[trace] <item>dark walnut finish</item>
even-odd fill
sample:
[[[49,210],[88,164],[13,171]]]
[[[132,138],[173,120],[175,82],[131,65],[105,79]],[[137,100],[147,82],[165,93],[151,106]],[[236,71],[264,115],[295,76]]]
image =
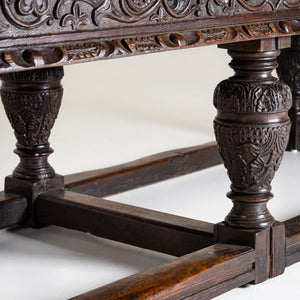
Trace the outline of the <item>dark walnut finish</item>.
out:
[[[13,173],[14,178],[26,180],[41,180],[54,177],[55,173],[54,169],[50,166],[47,160],[48,156],[53,150],[50,148],[48,140],[52,128],[60,107],[63,94],[63,90],[60,81],[63,76],[63,68],[53,68],[1,75],[2,84],[1,91],[1,98],[8,118],[13,128],[17,139],[17,148],[14,152],[19,155],[21,161]]]
[[[229,45],[229,54],[233,58],[230,65],[235,70],[235,75],[229,79],[222,82],[217,86],[214,95],[214,104],[218,111],[214,124],[215,132],[220,151],[232,183],[231,187],[232,192],[227,195],[233,201],[234,207],[226,218],[226,223],[230,226],[250,229],[270,227],[274,221],[266,206],[268,200],[272,198],[270,185],[275,173],[279,166],[288,141],[290,126],[288,111],[292,104],[292,97],[289,87],[284,83],[274,78],[271,73],[277,66],[276,59],[280,52],[276,49],[277,47],[268,41],[256,41],[238,45]]]
[[[179,176],[187,174],[217,165],[222,162],[217,146],[215,142],[211,142],[203,145],[173,150],[146,157],[135,161],[109,168],[79,173],[65,176],[65,189],[90,195],[101,197],[113,195],[118,193],[147,185],[153,183],[173,178]]]
[[[289,112],[289,116],[292,122],[290,137],[287,149],[290,150],[300,150],[300,37],[296,36],[292,38],[292,45],[289,49],[284,49],[278,59],[279,66],[277,70],[280,78],[287,83],[288,83],[292,91],[293,97],[293,105]]]
[[[149,0],[145,1],[127,0],[72,0],[68,1],[60,0],[2,0],[0,7],[0,73],[10,72],[29,69],[58,66],[88,61],[122,57],[175,49],[265,38],[277,37],[300,33],[299,13],[300,5],[299,0],[240,0],[230,1],[202,0],[180,0],[176,1],[164,0]]]
[[[253,266],[255,253],[251,247],[222,244],[216,244],[209,247],[181,257],[171,262],[134,275],[71,299],[78,300],[94,299],[101,300],[108,299],[112,300],[123,299],[129,300],[134,299],[209,299],[220,294],[226,287],[230,289],[236,284],[241,285],[253,280],[254,276]],[[160,276],[152,276],[158,274]],[[235,278],[234,282],[231,278]]]
[[[231,289],[249,283],[259,283],[283,273],[286,267],[300,260],[300,216],[282,223],[275,221],[265,205],[272,197],[270,184],[279,166],[291,132],[288,149],[299,149],[300,141],[299,75],[300,31],[300,0],[241,0],[229,1],[203,0],[146,0],[1,0],[0,5],[0,71],[2,83],[1,96],[7,116],[15,132],[20,163],[5,181],[5,192],[0,193],[0,229],[19,224],[34,227],[54,225],[90,233],[105,238],[177,256],[173,261],[88,292],[72,299],[210,299]],[[216,44],[228,49],[233,61],[229,64],[235,71],[234,76],[220,83],[215,90],[214,103],[218,112],[214,125],[218,146],[214,143],[169,151],[114,167],[75,174],[64,177],[57,175],[46,159],[52,151],[48,139],[60,107],[63,91],[60,81],[64,75],[62,66],[76,63]],[[105,200],[103,197],[208,168],[221,163],[222,157],[232,184],[228,196],[233,202],[233,208],[224,221],[217,225]],[[280,81],[271,75],[279,62]]]
[[[36,210],[38,217],[38,222],[47,225],[55,225],[67,228],[91,233],[98,236],[136,246],[161,252],[176,256],[181,256],[213,244],[214,225],[209,223],[158,212],[151,210],[106,200],[100,198],[67,191],[59,191],[44,194],[40,196],[37,202]]]
[[[1,91],[1,97],[8,118],[14,130],[17,141],[17,147],[15,152],[20,158],[20,162],[13,172],[12,176],[6,177],[5,184],[5,191],[11,192],[20,193],[28,198],[29,203],[28,210],[28,224],[34,227],[34,202],[36,198],[40,193],[51,190],[55,190],[63,188],[63,177],[55,174],[55,172],[48,162],[48,157],[53,151],[49,145],[48,139],[58,113],[60,107],[63,94],[63,89],[60,82],[64,74],[62,67],[37,70],[33,70],[17,73],[5,74],[1,75],[2,84]]]

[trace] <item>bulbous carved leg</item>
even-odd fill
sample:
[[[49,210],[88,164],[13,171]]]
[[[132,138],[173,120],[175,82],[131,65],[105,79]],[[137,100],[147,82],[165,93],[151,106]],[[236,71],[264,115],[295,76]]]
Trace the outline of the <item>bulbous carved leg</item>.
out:
[[[2,84],[1,93],[2,100],[6,113],[13,128],[17,139],[17,146],[15,153],[19,155],[20,159],[20,163],[13,172],[12,176],[6,177],[5,184],[5,190],[11,192],[24,195],[28,200],[28,213],[25,222],[28,226],[39,227],[35,220],[35,201],[38,195],[44,192],[55,190],[62,189],[64,184],[63,177],[55,174],[54,170],[47,161],[49,154],[53,151],[49,145],[48,139],[59,110],[63,93],[63,89],[60,82],[63,76],[63,67],[45,69],[28,71],[1,75]]]
[[[230,65],[235,71],[235,75],[217,86],[214,96],[214,104],[218,111],[214,123],[215,133],[220,152],[232,183],[230,192],[227,196],[233,200],[233,208],[225,220],[228,226],[251,229],[271,227],[274,221],[266,206],[268,200],[272,198],[271,189],[271,181],[282,160],[283,153],[287,145],[290,128],[290,122],[288,116],[288,111],[292,103],[291,91],[287,85],[273,77],[271,73],[277,66],[276,59],[280,52],[271,48],[264,51],[260,49],[256,51],[247,47],[232,46],[229,53],[233,59]]]
[[[17,139],[17,148],[14,152],[20,156],[20,163],[14,171],[12,177],[26,180],[40,180],[53,177],[55,172],[46,159],[53,150],[49,146],[48,139],[58,113],[60,107],[63,91],[60,81],[63,76],[63,67],[37,70],[1,75],[2,84],[1,93],[2,100],[6,113],[13,128]]]
[[[289,49],[284,49],[278,59],[279,66],[277,70],[279,77],[284,81],[289,84],[292,91],[293,99],[293,105],[289,112],[289,116],[292,122],[290,136],[288,145],[287,150],[296,150],[300,151],[300,36],[293,36],[292,39],[292,45]]]

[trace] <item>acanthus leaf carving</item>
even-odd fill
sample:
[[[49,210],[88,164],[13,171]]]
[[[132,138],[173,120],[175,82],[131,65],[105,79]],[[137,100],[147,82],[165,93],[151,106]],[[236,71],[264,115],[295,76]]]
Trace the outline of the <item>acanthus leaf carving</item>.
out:
[[[262,83],[258,86],[256,83],[250,82],[245,82],[241,83],[237,81],[233,82],[226,80],[219,84],[215,91],[214,102],[215,107],[224,112],[253,113],[266,113],[286,111],[290,109],[292,105],[292,98],[290,94],[290,90],[288,86],[280,82],[266,83]]]
[[[18,142],[25,146],[31,145],[47,144],[49,136],[60,106],[60,100],[62,97],[62,90],[53,91],[35,92],[28,93],[22,92],[12,92],[2,91],[1,96],[9,119],[14,128]]]
[[[256,193],[263,191],[269,191],[271,182],[275,174],[278,169],[282,159],[283,153],[287,146],[290,129],[290,122],[288,121],[273,127],[268,127],[261,125],[229,125],[216,119],[214,124],[216,137],[218,141],[220,152],[228,172],[229,177],[233,184],[233,189],[238,192],[245,191]]]
[[[48,144],[48,139],[52,128],[60,107],[63,91],[61,86],[46,89],[36,90],[32,89],[26,90],[11,89],[4,85],[1,90],[1,97],[9,120],[15,131],[15,135],[19,145],[34,147],[33,146]],[[59,82],[63,76],[63,68],[53,68],[51,69],[30,71],[19,73],[5,74],[1,76],[1,80],[11,82],[16,82],[16,86],[18,86],[18,82],[24,82],[25,78],[29,82],[36,82],[41,83],[48,80],[52,82]]]

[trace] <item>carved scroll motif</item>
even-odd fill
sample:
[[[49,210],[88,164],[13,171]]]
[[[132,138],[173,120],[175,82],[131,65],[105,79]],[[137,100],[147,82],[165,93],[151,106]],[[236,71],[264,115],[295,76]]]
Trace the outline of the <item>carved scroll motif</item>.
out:
[[[43,25],[68,28],[74,30],[85,28],[96,28],[105,24],[105,19],[110,19],[120,23],[136,23],[141,21],[142,23],[163,22],[186,18],[190,19],[201,19],[224,16],[231,16],[245,14],[255,12],[275,12],[279,10],[300,8],[300,2],[297,0],[254,0],[250,1],[244,0],[59,0],[55,1],[45,0],[1,0],[1,7],[5,17],[9,23],[21,29],[31,29],[39,27]]]
[[[299,0],[256,0],[251,2],[244,0],[168,0],[121,0],[117,1],[101,0],[74,0],[72,6],[80,2],[84,2],[90,5],[90,13],[86,12],[90,17],[91,22],[97,26],[99,26],[102,18],[109,18],[124,23],[135,23],[147,17],[149,21],[164,22],[169,18],[174,19],[183,18],[190,16],[195,19],[199,18],[225,16],[232,16],[248,12],[269,11],[275,12],[281,8],[295,8],[300,7]],[[63,4],[67,2],[64,0],[59,0],[55,13],[58,18],[66,18],[63,15]]]
[[[76,19],[80,19],[80,15],[75,13],[74,6],[77,5],[77,11],[80,10],[80,2],[88,3],[90,7],[81,15],[89,16],[89,21],[96,26],[100,26],[101,19],[106,18],[118,21],[124,23],[135,23],[145,18],[149,17],[149,21],[154,21],[167,20],[162,16],[167,15],[173,18],[183,18],[194,12],[196,16],[200,10],[200,6],[192,0],[135,0],[121,0],[117,1],[101,0],[95,0],[91,1],[87,0],[74,0],[71,6],[71,13],[66,14],[65,0],[59,0],[54,13],[55,17],[61,20],[61,25],[65,27],[65,19],[71,16]],[[153,17],[158,13],[157,18]]]
[[[49,11],[49,0],[2,0],[1,3],[4,14],[9,22],[17,27],[28,29],[32,29],[38,27],[42,24],[47,21],[49,26],[53,24],[53,17]]]

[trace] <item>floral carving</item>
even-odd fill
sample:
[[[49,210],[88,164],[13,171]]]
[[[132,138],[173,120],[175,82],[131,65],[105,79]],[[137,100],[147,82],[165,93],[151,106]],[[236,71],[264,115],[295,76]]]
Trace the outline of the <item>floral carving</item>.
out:
[[[280,164],[283,153],[287,146],[290,129],[290,122],[288,119],[287,113],[292,104],[292,97],[290,89],[285,83],[276,80],[270,76],[268,80],[259,82],[248,80],[235,80],[235,77],[221,82],[217,87],[214,94],[214,104],[218,111],[218,115],[215,120],[214,125],[216,138],[219,146],[220,152],[232,183],[232,190],[236,192],[259,194],[269,192],[271,188],[270,184],[273,177]],[[262,70],[266,66],[256,64],[256,68]],[[233,68],[238,67],[238,62],[232,63]],[[275,69],[276,64],[274,59],[273,64]],[[264,58],[265,53],[259,55]],[[275,50],[273,56],[277,57]],[[233,53],[232,55],[239,55],[239,53]],[[254,67],[255,62],[250,61]],[[247,66],[251,69],[251,63]],[[268,74],[267,68],[265,73]]]
[[[215,107],[216,107],[223,112],[262,113],[271,112],[278,112],[290,110],[292,103],[292,99],[289,87],[281,82],[267,83],[263,83],[259,84],[251,82],[233,82],[226,80],[219,84],[215,91],[214,102]]]
[[[60,82],[63,76],[63,67],[44,69],[1,75],[2,84],[1,91],[1,96],[4,107],[9,120],[14,130],[17,141],[17,148],[14,152],[20,156],[20,162],[13,172],[13,178],[31,180],[42,180],[55,177],[55,171],[50,165],[47,160],[48,155],[54,151],[49,146],[48,139],[59,110],[63,93],[63,89]]]
[[[12,89],[9,86],[3,85],[1,92],[1,97],[9,120],[15,131],[15,134],[19,144],[25,146],[32,146],[48,144],[48,139],[59,109],[61,102],[63,90],[61,86],[46,89],[36,90],[32,88],[28,90]],[[1,78],[4,82],[16,82],[16,86],[18,86],[18,82],[24,82],[25,80],[29,82],[36,82],[37,87],[44,82],[48,80],[52,83],[59,82],[63,75],[63,72],[61,68],[52,68],[43,70],[31,71],[18,73],[6,74],[2,75]]]
[[[245,191],[255,193],[270,191],[270,185],[275,173],[278,169],[288,142],[290,127],[290,122],[284,122],[273,127],[264,125],[230,125],[215,119],[215,132],[221,154],[228,172],[232,185],[233,191],[241,192]]]
[[[230,16],[259,12],[275,12],[279,10],[299,8],[300,4],[299,0],[254,0],[250,1],[244,0],[114,0],[58,0],[54,1],[46,0],[2,0],[1,5],[4,15],[11,24],[20,28],[31,29],[41,26],[45,24],[51,27],[55,22],[58,27],[70,27],[73,31],[80,27],[93,28],[101,26],[105,24],[105,19],[111,19],[120,23],[155,22],[165,22],[183,18],[194,19],[202,19],[215,17]],[[258,29],[262,29],[261,25]]]
[[[276,60],[280,52],[266,47],[263,51],[258,47],[252,51],[236,44],[230,49],[229,54],[233,58],[230,65],[235,71],[235,75],[220,83],[214,92],[214,104],[218,111],[214,124],[216,138],[223,161],[231,181],[231,191],[228,196],[233,202],[233,207],[225,220],[228,226],[251,229],[271,227],[275,220],[266,208],[267,201],[272,198],[271,189],[271,182],[281,162],[284,151],[287,147],[291,125],[288,115],[288,111],[292,103],[291,91],[287,85],[272,76],[272,72],[277,66]]]
[[[1,96],[9,119],[14,128],[17,139],[19,143],[26,146],[29,145],[34,145],[47,144],[50,132],[55,120],[60,106],[60,100],[62,96],[62,90],[58,90],[56,91],[34,92],[29,93],[17,92],[12,92],[2,91]]]
[[[71,29],[76,29],[80,26],[83,26],[88,24],[89,22],[89,16],[86,14],[81,12],[80,6],[78,2],[74,2],[73,6],[72,7],[72,11],[71,13],[66,15],[62,18],[61,23],[62,26],[67,26],[69,25],[73,28]]]

